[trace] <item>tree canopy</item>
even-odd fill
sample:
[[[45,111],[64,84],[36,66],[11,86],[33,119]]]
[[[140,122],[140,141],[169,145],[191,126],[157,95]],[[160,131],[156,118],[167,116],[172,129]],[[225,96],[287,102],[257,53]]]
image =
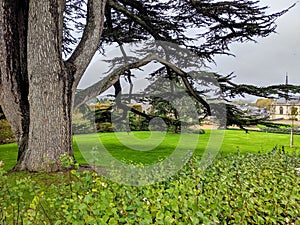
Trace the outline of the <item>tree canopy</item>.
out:
[[[288,97],[287,90],[294,93],[299,93],[299,88],[292,85],[275,85],[268,87],[258,87],[246,84],[236,84],[232,82],[233,74],[223,75],[207,72],[204,67],[207,62],[213,62],[216,55],[233,55],[230,51],[230,43],[253,41],[258,37],[265,37],[277,31],[275,20],[288,11],[292,7],[273,14],[266,14],[267,6],[260,6],[259,1],[212,1],[207,1],[113,1],[108,1],[105,13],[106,17],[100,48],[103,53],[107,46],[115,43],[119,45],[122,51],[123,55],[113,62],[114,66],[118,63],[118,69],[80,94],[75,102],[75,106],[81,104],[89,98],[103,92],[114,83],[119,83],[119,78],[124,77],[130,83],[131,70],[145,65],[154,60],[159,61],[164,65],[150,75],[153,81],[164,73],[166,77],[173,77],[177,82],[185,84],[186,89],[192,97],[204,107],[210,116],[210,107],[204,99],[205,93],[195,88],[195,83],[200,80],[203,82],[204,77],[214,77],[222,91],[222,97],[229,103],[231,98],[248,94],[263,97]],[[149,55],[143,58],[129,58],[123,47],[124,45],[141,41],[145,42],[150,40],[161,41],[175,44],[195,54],[201,61],[194,60],[199,64],[204,64],[203,71],[196,71],[202,76],[192,78],[189,73],[182,76],[169,65],[164,64],[161,60]],[[262,121],[248,118],[237,108],[228,104],[227,109],[228,125],[236,124],[240,125]],[[121,93],[122,87],[118,85],[119,89],[118,93]]]
[[[184,70],[186,66],[193,68],[198,64],[204,65],[208,62],[213,62],[215,56],[219,54],[231,55],[230,43],[254,41],[256,37],[265,37],[276,31],[275,21],[291,8],[272,14],[267,13],[267,6],[260,6],[259,1],[253,0],[218,1],[214,0],[171,0],[148,0],[144,1],[132,0],[47,0],[43,1],[31,0],[0,0],[0,99],[2,108],[6,117],[11,124],[19,146],[18,161],[15,169],[20,170],[41,171],[39,170],[54,171],[62,169],[59,156],[65,153],[73,157],[72,146],[72,118],[73,106],[78,106],[91,97],[97,96],[114,85],[116,102],[122,98],[122,83],[119,78],[125,78],[130,85],[134,85],[132,70],[154,61],[162,65],[156,71],[149,75],[154,82],[159,76],[172,80],[175,86],[183,88],[195,101],[206,115],[210,115],[213,110],[205,98],[209,87],[217,81],[222,93],[217,93],[225,102],[235,95],[252,94],[265,97],[276,95],[286,96],[288,91],[299,92],[299,87],[281,85],[262,88],[244,84],[239,86],[231,81],[232,75],[219,75],[200,70],[203,80],[199,80],[199,74]],[[75,95],[78,84],[96,51],[100,50],[104,55],[107,45],[118,44],[123,55],[112,60],[113,67],[110,73],[97,83]],[[143,51],[151,46],[154,52],[145,51],[142,57],[132,57],[126,53],[124,45],[143,41],[150,44]],[[186,61],[190,52],[199,59]],[[227,115],[237,115],[229,106]],[[181,50],[174,59],[172,53],[177,52],[179,46]],[[172,84],[170,90],[172,94]]]

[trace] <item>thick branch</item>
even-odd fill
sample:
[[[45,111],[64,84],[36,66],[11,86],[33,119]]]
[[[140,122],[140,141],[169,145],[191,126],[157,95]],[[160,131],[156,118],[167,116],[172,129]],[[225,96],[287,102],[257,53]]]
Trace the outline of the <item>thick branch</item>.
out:
[[[125,104],[119,103],[118,106],[120,108],[127,112],[130,111],[135,114],[144,117],[148,122],[152,119],[157,117],[157,115],[155,115],[147,114],[138,110],[133,107],[129,106]],[[170,125],[174,125],[179,126],[183,125],[186,126],[190,125],[194,125],[194,123],[183,121],[178,120],[180,119],[175,119],[167,117],[162,117],[167,124]],[[105,109],[103,109],[100,111],[110,110],[112,109],[112,106],[109,107]],[[118,119],[118,122],[125,118],[121,117],[123,118]]]
[[[157,61],[166,66],[170,68],[177,74],[181,77],[185,86],[187,90],[190,95],[204,106],[207,110],[207,114],[210,115],[211,113],[209,104],[200,96],[195,92],[192,86],[189,82],[187,77],[188,77],[187,73],[182,70],[173,64],[164,59],[163,59],[158,56],[154,54],[151,54],[138,61],[121,67],[111,73],[103,79],[90,87],[78,93],[76,96],[74,107],[78,107],[83,104],[88,100],[96,96],[101,94],[117,82],[119,78],[125,71],[143,66],[153,61]]]
[[[137,15],[136,15],[133,13],[132,13],[127,9],[121,5],[119,4],[114,0],[109,0],[108,3],[111,7],[120,12],[121,12],[129,18],[131,18],[135,21],[140,25],[148,32],[157,40],[164,40],[166,39],[160,36],[150,25]]]
[[[263,87],[259,87],[259,88],[253,85],[243,84],[236,84],[231,81],[231,79],[230,75],[226,77],[220,77],[217,79],[219,83],[221,88],[223,89],[223,93],[227,93],[230,97],[234,97],[238,95],[244,96],[244,94],[247,94],[260,97],[269,98],[275,98],[276,96],[286,98],[290,98],[292,94],[296,94],[300,93],[300,86],[292,85],[274,85]]]
[[[77,107],[81,106],[83,104],[90,99],[98,95],[99,95],[105,91],[117,82],[122,74],[124,74],[125,71],[136,68],[146,65],[155,59],[155,55],[151,54],[136,62],[131,63],[123,66],[110,73],[110,74],[95,84],[80,92],[76,95],[74,106]]]
[[[189,94],[200,103],[207,109],[207,114],[211,116],[211,112],[209,104],[200,96],[195,92],[192,86],[188,80],[188,74],[170,62],[161,58],[157,56],[156,56],[155,60],[156,60],[162,64],[170,68],[177,74],[180,76]]]
[[[75,80],[75,84],[77,84],[82,76],[84,72],[91,60],[97,50],[99,46],[100,40],[102,33],[104,22],[104,13],[106,2],[106,0],[89,0],[87,4],[87,22],[84,30],[82,39],[73,53],[69,59],[68,58],[67,64],[74,66],[75,73],[74,76]]]

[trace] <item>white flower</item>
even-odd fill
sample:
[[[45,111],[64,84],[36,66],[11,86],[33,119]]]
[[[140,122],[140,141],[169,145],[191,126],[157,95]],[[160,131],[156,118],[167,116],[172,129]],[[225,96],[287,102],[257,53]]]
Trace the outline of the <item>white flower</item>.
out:
[[[297,175],[300,175],[300,168],[295,168],[295,171]]]
[[[286,223],[289,223],[289,218],[285,217],[285,219],[284,219]]]
[[[145,196],[142,200],[142,201],[147,203],[147,205],[150,205],[150,203],[146,197]]]

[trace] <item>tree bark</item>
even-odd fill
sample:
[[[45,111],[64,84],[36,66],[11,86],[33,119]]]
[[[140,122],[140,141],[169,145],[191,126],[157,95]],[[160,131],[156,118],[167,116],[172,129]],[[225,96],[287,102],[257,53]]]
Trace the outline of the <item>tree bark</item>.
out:
[[[18,0],[14,1],[4,0],[0,0],[0,79],[0,102],[7,119],[11,125],[19,147],[18,156],[18,160],[22,157],[28,146],[28,135],[30,119],[29,116],[29,103],[27,98],[28,92],[27,65],[27,28],[28,6],[28,0]]]
[[[87,6],[87,22],[82,40],[70,58],[66,63],[62,58],[62,42],[63,14],[65,6],[65,0],[18,0],[14,1],[8,0],[0,0],[0,72],[1,80],[0,87],[0,100],[3,110],[13,129],[19,146],[18,159],[14,170],[42,171],[53,172],[65,169],[61,165],[60,156],[65,153],[73,157],[72,144],[72,111],[76,87],[80,79],[98,47],[103,28],[105,0],[89,0]]]
[[[71,130],[72,100],[73,96],[72,91],[72,86],[73,80],[63,62],[62,57],[62,30],[61,32],[64,5],[64,1],[30,1],[29,5],[27,47],[29,49],[28,54],[27,61],[29,88],[28,96],[30,121],[28,136],[28,145],[26,151],[21,155],[15,168],[19,170],[40,171],[57,171],[62,169],[59,158],[62,154],[66,153],[73,157],[72,147]]]

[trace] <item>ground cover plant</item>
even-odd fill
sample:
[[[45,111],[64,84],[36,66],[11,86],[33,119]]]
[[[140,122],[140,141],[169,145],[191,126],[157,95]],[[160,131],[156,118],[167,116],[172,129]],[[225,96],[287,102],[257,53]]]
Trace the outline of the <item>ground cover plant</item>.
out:
[[[247,154],[231,153],[226,156],[220,156],[204,171],[198,166],[199,160],[195,157],[180,171],[174,176],[164,181],[146,186],[128,186],[116,183],[89,171],[79,172],[75,170],[51,175],[18,173],[8,174],[0,167],[0,224],[7,224],[300,224],[300,197],[299,193],[300,177],[295,168],[300,167],[300,159],[297,153],[288,154],[280,150],[274,150],[265,154]],[[64,158],[65,166],[69,166],[68,158]]]
[[[17,149],[15,144],[0,145],[1,160],[5,163],[0,168],[0,224],[300,224],[300,197],[299,193],[300,177],[296,169],[300,167],[300,157],[298,148],[289,149],[289,135],[257,132],[248,132],[233,130],[226,130],[220,153],[210,166],[205,171],[200,167],[199,159],[209,138],[210,131],[206,130],[205,134],[200,135],[194,156],[185,167],[173,176],[161,182],[146,186],[128,186],[111,181],[104,177],[91,171],[70,170],[65,172],[45,174],[46,173],[7,172],[16,163]],[[105,146],[113,156],[121,160],[127,160],[138,164],[143,169],[142,164],[153,162],[164,156],[168,156],[178,141],[180,134],[167,134],[164,142],[155,149],[143,153],[126,148],[126,138],[129,134],[125,133],[118,137],[113,133],[101,133],[100,137]],[[150,136],[150,132],[133,132],[130,134],[145,140]],[[74,141],[75,154],[79,163],[86,163],[77,146]],[[79,135],[88,143],[93,143],[93,135]],[[66,168],[73,164],[66,156],[63,160]],[[299,136],[295,135],[295,146],[300,142]],[[141,179],[147,179],[148,173]]]

